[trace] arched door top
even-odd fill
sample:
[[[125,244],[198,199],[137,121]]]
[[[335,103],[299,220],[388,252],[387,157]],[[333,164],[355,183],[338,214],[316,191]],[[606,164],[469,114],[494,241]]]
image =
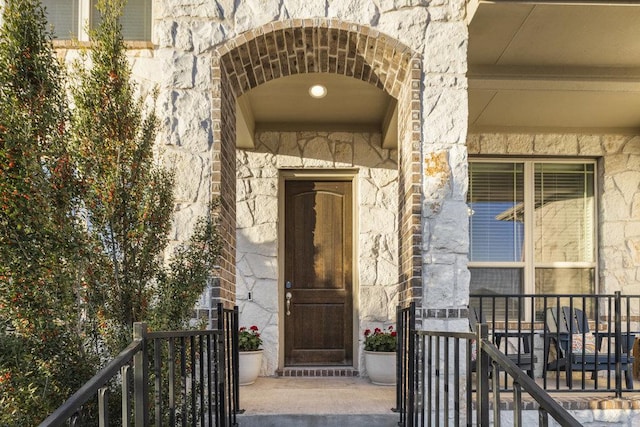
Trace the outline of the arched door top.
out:
[[[421,61],[419,55],[410,48],[389,36],[369,27],[333,19],[316,18],[272,22],[244,33],[222,45],[217,51],[220,67],[224,70],[235,96],[239,96],[261,84],[280,77],[304,73],[331,73],[353,77],[372,84],[388,93],[395,98],[399,98],[402,87],[409,78],[412,69],[421,70]]]

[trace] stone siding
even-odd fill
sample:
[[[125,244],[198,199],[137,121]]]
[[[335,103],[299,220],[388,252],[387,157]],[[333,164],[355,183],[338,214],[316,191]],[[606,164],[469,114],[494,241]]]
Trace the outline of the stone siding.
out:
[[[284,243],[278,241],[278,223],[282,220],[278,201],[280,174],[282,170],[327,171],[356,171],[354,186],[357,239],[354,256],[354,299],[358,316],[358,338],[362,338],[364,329],[386,326],[394,322],[398,293],[397,193],[398,189],[397,151],[381,149],[380,134],[336,132],[264,132],[257,135],[257,147],[253,150],[237,150],[237,193],[238,197],[237,250],[237,300],[240,312],[240,324],[246,326],[257,325],[261,330],[265,349],[262,374],[273,375],[278,367],[278,349],[282,344],[280,318],[281,285],[285,279],[278,270],[278,246]]]
[[[468,240],[465,197],[467,176],[466,156],[467,108],[466,60],[468,32],[465,24],[465,0],[273,0],[219,0],[206,3],[183,0],[160,0],[153,3],[153,37],[145,50],[140,43],[128,53],[141,94],[146,95],[158,87],[156,106],[160,120],[157,157],[176,170],[177,188],[172,245],[188,238],[197,217],[206,214],[211,197],[219,194],[224,198],[221,209],[223,232],[228,243],[216,288],[211,290],[211,299],[231,305],[235,300],[235,268],[242,263],[234,259],[235,220],[243,220],[241,212],[235,212],[234,97],[270,79],[301,72],[335,72],[370,82],[398,99],[399,121],[396,209],[399,270],[394,281],[399,284],[399,301],[415,301],[432,311],[446,310],[448,317],[466,317],[469,278],[466,264]],[[68,63],[79,55],[66,44],[58,52]],[[465,329],[464,321],[452,327]],[[450,328],[445,321],[437,327]]]

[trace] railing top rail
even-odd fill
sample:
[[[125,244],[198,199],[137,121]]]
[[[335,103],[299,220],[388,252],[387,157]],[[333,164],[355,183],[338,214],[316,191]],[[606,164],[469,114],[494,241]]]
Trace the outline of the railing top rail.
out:
[[[56,426],[60,425],[74,414],[80,406],[95,396],[98,390],[102,387],[113,377],[119,373],[121,367],[127,365],[136,353],[142,349],[143,343],[143,339],[136,339],[106,366],[88,381],[77,391],[71,396],[56,410],[40,424],[40,427]]]
[[[514,382],[520,384],[525,391],[536,400],[540,406],[546,411],[561,425],[567,427],[578,427],[582,425],[568,412],[559,404],[549,396],[547,392],[541,388],[538,384],[494,345],[488,339],[480,339],[480,348],[483,350],[512,377]],[[479,329],[483,325],[478,325]]]
[[[468,296],[471,298],[508,298],[529,297],[553,299],[556,298],[571,298],[575,299],[588,298],[616,298],[616,293],[600,294],[560,294],[521,294],[517,293],[503,294],[484,294],[472,293]],[[621,294],[621,297],[626,298],[640,298],[640,294],[637,295],[633,294]]]

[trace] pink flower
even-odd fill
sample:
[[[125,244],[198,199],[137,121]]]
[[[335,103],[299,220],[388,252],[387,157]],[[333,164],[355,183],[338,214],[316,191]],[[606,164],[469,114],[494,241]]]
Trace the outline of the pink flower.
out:
[[[252,325],[250,328],[251,331],[258,331],[258,327],[256,325]]]
[[[364,332],[364,336],[366,337],[370,335],[371,334],[371,330],[370,329],[366,329]]]

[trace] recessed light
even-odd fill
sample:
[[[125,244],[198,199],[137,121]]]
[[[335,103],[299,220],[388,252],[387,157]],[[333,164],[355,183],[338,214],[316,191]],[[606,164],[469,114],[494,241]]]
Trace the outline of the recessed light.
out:
[[[309,89],[309,93],[311,97],[319,99],[325,97],[327,94],[327,89],[324,85],[317,84],[312,86]]]

